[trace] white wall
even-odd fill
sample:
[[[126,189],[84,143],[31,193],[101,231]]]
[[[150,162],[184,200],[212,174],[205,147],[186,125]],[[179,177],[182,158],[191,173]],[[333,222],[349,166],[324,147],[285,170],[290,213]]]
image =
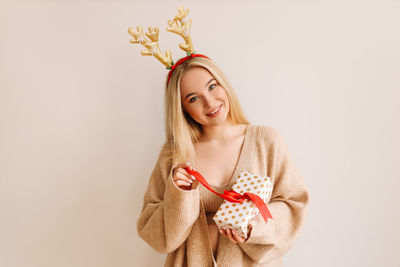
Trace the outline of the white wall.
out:
[[[285,266],[331,267],[336,266],[400,266],[398,255],[400,213],[399,209],[400,93],[400,1],[395,1],[168,1],[0,1],[0,267],[55,267],[162,266],[165,256],[156,252],[137,236],[136,223],[142,204],[144,190],[164,139],[163,110],[163,85],[168,71],[155,58],[140,56],[143,48],[129,43],[128,27],[137,25],[160,27],[160,49],[171,49],[174,60],[185,55],[178,47],[180,37],[166,31],[167,21],[175,15],[180,4],[191,9],[189,17],[193,20],[191,34],[196,51],[208,55],[222,68],[231,81],[252,124],[270,125],[282,132],[292,155],[310,190],[311,200],[307,221],[298,240],[285,257]]]

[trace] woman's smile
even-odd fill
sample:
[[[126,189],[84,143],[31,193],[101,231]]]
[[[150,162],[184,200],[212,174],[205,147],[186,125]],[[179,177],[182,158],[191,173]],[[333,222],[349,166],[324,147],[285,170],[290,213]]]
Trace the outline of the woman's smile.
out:
[[[209,114],[205,114],[210,117],[215,117],[219,115],[220,114],[223,107],[222,108],[222,103],[218,108]]]

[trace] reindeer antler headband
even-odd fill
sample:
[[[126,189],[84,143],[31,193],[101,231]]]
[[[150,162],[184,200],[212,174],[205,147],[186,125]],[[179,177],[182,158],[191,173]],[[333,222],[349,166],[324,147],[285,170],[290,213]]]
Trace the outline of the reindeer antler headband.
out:
[[[182,50],[186,51],[187,56],[181,59],[175,64],[172,58],[170,50],[166,50],[165,55],[163,55],[159,47],[158,41],[159,31],[158,27],[148,27],[148,32],[144,33],[150,40],[146,39],[143,32],[143,28],[137,25],[136,30],[132,27],[128,28],[128,32],[135,38],[130,40],[131,43],[140,43],[148,50],[141,51],[141,55],[151,55],[155,56],[158,60],[166,66],[166,69],[170,70],[168,76],[168,83],[172,73],[177,66],[187,60],[194,57],[202,57],[210,59],[207,56],[199,54],[195,54],[193,47],[192,41],[189,33],[191,26],[191,19],[186,19],[189,12],[189,8],[185,10],[183,6],[179,6],[178,9],[178,13],[172,21],[168,19],[168,25],[167,30],[171,32],[175,33],[179,35],[183,38],[185,42],[178,45]]]

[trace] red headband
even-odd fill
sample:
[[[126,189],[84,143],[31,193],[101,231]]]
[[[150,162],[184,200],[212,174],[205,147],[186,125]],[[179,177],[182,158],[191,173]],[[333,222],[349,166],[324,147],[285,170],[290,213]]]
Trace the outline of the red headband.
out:
[[[171,76],[175,68],[182,63],[191,58],[197,57],[201,57],[206,58],[211,60],[210,58],[204,55],[200,54],[195,54],[193,53],[189,56],[187,56],[181,59],[176,63],[171,66],[168,76],[168,80],[167,83],[168,85]]]

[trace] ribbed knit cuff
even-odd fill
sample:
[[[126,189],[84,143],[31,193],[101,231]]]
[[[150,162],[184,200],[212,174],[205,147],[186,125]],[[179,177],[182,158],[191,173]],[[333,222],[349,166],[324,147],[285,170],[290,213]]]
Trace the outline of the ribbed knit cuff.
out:
[[[273,243],[273,242],[277,240],[273,240],[277,235],[276,236],[275,229],[276,231],[275,225],[275,221],[271,220],[268,220],[267,224],[262,218],[262,222],[258,217],[256,220],[253,220],[249,223],[251,224],[253,228],[252,228],[250,236],[248,238],[245,243],[250,244],[259,244],[267,242]]]
[[[199,186],[195,189],[189,190],[184,190],[178,187],[173,181],[172,177],[173,167],[168,175],[166,187],[164,195],[164,200],[168,205],[171,204],[176,208],[180,210],[188,216],[195,215],[197,214],[196,218],[198,217],[200,209],[200,201]]]

